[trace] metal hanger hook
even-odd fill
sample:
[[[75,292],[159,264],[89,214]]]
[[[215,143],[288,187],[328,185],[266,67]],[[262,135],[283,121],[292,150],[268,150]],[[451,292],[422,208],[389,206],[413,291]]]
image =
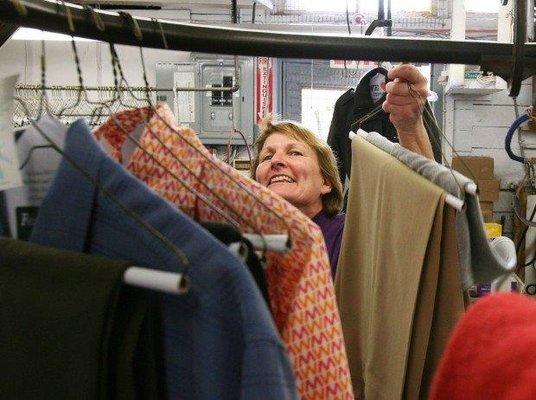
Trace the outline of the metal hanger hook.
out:
[[[134,36],[140,43],[140,46],[143,39],[143,35],[138,23],[136,19],[129,13],[123,11],[119,11],[118,14],[125,19],[130,26],[131,26]]]
[[[151,20],[154,24],[158,25],[159,30],[161,35],[162,41],[163,44],[165,49],[168,49],[168,45],[166,37],[164,32],[163,27],[160,21],[156,18],[152,17]]]

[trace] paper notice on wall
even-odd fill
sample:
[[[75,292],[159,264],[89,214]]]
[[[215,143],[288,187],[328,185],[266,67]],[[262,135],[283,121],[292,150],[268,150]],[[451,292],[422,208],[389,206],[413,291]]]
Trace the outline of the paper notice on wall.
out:
[[[256,80],[256,84],[255,88],[256,92],[256,123],[259,124],[267,116],[273,113],[274,107],[273,94],[274,86],[273,63],[273,59],[266,57],[257,57]]]
[[[14,102],[13,98],[18,75],[13,75],[4,78],[0,78],[0,190],[4,190],[16,187],[22,186],[22,182],[17,153],[15,145],[15,138],[12,120],[14,109]]]
[[[195,123],[195,91],[186,91],[182,90],[176,92],[174,107],[175,114],[180,124],[184,124]],[[188,71],[179,71],[174,73],[174,87],[185,88],[195,87],[195,76],[194,72]],[[211,91],[206,93],[210,95]]]

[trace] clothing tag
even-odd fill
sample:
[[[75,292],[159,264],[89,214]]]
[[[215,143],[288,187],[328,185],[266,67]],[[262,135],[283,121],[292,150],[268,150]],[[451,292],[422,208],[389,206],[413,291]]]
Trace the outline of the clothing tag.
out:
[[[15,136],[13,133],[13,127],[12,120],[14,108],[13,100],[15,85],[18,79],[18,75],[14,75],[0,79],[0,190],[4,190],[16,187],[22,186],[22,182],[17,153],[15,145]]]
[[[369,82],[371,98],[372,98],[373,102],[378,102],[384,94],[385,92],[381,89],[380,84],[384,82],[385,82],[385,75],[381,74],[382,73],[378,73],[372,77]]]

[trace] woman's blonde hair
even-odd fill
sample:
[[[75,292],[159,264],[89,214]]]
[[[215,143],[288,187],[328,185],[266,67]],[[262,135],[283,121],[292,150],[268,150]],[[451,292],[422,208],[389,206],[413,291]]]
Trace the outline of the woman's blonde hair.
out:
[[[283,134],[308,145],[316,153],[320,168],[321,175],[331,187],[331,191],[322,196],[323,211],[331,218],[340,212],[343,198],[343,190],[337,167],[337,161],[330,147],[319,139],[314,133],[297,122],[289,121],[285,121],[273,122],[272,116],[266,118],[261,122],[259,135],[254,145],[255,149],[255,155],[252,161],[250,173],[252,179],[256,180],[256,171],[260,161],[259,156],[265,142],[270,135],[277,132]]]

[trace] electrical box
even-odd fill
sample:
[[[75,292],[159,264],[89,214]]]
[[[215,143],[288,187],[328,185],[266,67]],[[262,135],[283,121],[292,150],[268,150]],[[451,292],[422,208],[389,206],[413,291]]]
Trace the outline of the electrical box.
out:
[[[179,124],[188,126],[198,133],[200,140],[206,144],[227,144],[231,136],[230,143],[234,145],[244,145],[244,139],[233,130],[239,130],[244,136],[247,143],[252,145],[254,138],[254,71],[252,58],[240,57],[236,66],[233,57],[213,57],[205,55],[199,56],[193,55],[190,62],[176,62],[156,63],[156,79],[157,101],[166,101],[174,112]],[[231,90],[236,86],[239,90]]]

